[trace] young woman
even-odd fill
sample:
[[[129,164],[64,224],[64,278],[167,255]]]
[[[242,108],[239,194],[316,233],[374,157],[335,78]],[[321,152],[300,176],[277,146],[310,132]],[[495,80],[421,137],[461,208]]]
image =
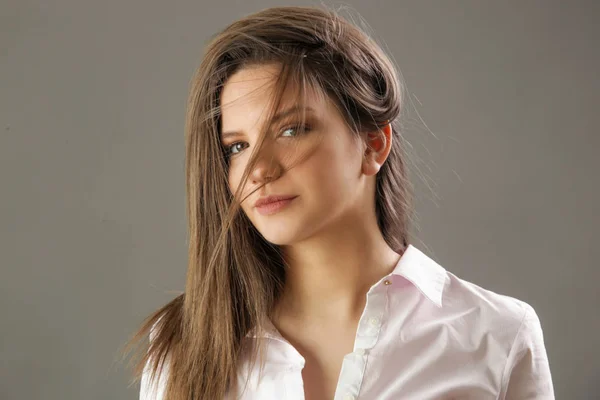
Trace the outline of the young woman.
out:
[[[150,332],[149,348],[143,350],[137,367],[142,400],[239,399],[279,400],[350,399],[388,400],[407,399],[553,399],[553,387],[539,319],[532,307],[521,301],[485,290],[450,273],[409,242],[410,192],[401,127],[402,87],[393,63],[365,33],[330,10],[306,7],[276,7],[250,15],[230,25],[209,43],[191,88],[186,125],[187,208],[189,219],[189,262],[185,292],[149,317],[133,340],[140,341]]]

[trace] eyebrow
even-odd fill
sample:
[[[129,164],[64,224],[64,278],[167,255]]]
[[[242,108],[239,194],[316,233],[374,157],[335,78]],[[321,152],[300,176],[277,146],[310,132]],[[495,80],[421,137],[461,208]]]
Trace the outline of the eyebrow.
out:
[[[302,106],[296,105],[278,113],[271,119],[270,124],[273,124],[289,115],[299,111],[303,109]],[[223,140],[227,138],[232,137],[239,136],[241,132],[234,131],[222,132],[221,139]],[[304,108],[306,112],[314,112],[315,110],[309,106],[305,107]]]

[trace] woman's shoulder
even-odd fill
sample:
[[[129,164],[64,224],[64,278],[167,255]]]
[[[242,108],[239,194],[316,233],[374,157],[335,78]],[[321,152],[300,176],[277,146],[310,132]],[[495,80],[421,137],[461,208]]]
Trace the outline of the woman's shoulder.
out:
[[[411,313],[412,318],[407,325],[405,318],[399,318],[401,344],[416,343],[424,337],[431,338],[432,332],[437,332],[443,340],[444,355],[455,362],[461,359],[471,369],[476,362],[481,364],[498,385],[500,392],[499,398],[525,398],[536,392],[539,398],[554,398],[551,376],[541,323],[533,306],[524,300],[480,286],[449,271],[422,253],[411,250],[401,271],[407,274],[407,279],[413,282],[423,295],[433,301],[419,301],[417,311]],[[407,295],[399,295],[397,299],[412,298]],[[397,315],[406,315],[404,311]]]
[[[445,315],[463,315],[463,320],[469,316],[475,317],[479,323],[500,323],[504,325],[519,325],[527,315],[536,315],[535,311],[531,305],[523,300],[482,286],[460,276],[436,261],[424,252],[411,245],[401,260],[396,271],[410,281],[439,306],[437,313]]]
[[[531,304],[519,298],[497,292],[461,278],[446,270],[448,279],[443,298],[444,304],[443,308],[445,313],[459,315],[463,315],[464,321],[469,321],[471,329],[476,328],[482,335],[489,335],[510,347],[518,346],[520,342],[543,342],[543,335],[540,321],[537,312]]]
[[[485,343],[494,347],[495,360],[504,357],[505,361],[501,376],[503,398],[521,398],[527,394],[535,393],[544,398],[554,398],[552,381],[541,322],[534,307],[521,299],[489,290],[446,271],[448,279],[444,298],[447,315],[458,315],[467,330],[463,333],[469,337],[472,343]]]

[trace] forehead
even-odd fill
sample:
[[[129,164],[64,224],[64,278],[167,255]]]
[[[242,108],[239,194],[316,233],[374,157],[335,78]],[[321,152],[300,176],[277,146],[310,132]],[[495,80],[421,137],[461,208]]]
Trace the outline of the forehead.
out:
[[[228,106],[233,103],[244,97],[251,96],[258,98],[269,95],[279,71],[278,66],[271,64],[266,65],[258,65],[245,67],[237,71],[228,78],[224,85],[221,96],[221,106]]]
[[[261,65],[244,68],[236,72],[226,81],[221,94],[221,108],[222,128],[223,132],[230,131],[239,131],[258,128],[265,122],[266,115],[273,99],[275,80],[279,72],[279,65]],[[307,87],[306,96],[306,105],[313,109],[313,114],[321,114],[327,106],[327,101],[313,90]],[[297,89],[291,82],[283,93],[283,97],[278,110],[286,110],[297,105]]]

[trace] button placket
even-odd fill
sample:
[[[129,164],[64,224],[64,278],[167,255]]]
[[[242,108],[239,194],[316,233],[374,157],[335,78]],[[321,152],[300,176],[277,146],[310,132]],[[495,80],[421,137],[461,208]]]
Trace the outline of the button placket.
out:
[[[378,287],[367,295],[367,301],[363,315],[359,322],[356,340],[355,343],[355,348],[362,348],[369,349],[373,347],[377,340],[382,324],[383,315],[385,310],[386,302],[386,289],[390,286]]]
[[[343,361],[338,384],[336,390],[334,400],[344,400],[348,398],[356,399],[358,396],[366,364],[366,356],[357,351],[346,355]]]
[[[369,351],[375,344],[378,338],[382,323],[387,301],[387,290],[390,286],[382,281],[367,293],[367,299],[363,313],[359,322],[354,347],[354,351],[346,356],[342,364],[339,383],[334,400],[357,400],[364,374]]]
[[[379,317],[375,316],[374,316],[370,318],[369,321],[370,326],[377,328],[379,328],[381,324],[381,321]]]

